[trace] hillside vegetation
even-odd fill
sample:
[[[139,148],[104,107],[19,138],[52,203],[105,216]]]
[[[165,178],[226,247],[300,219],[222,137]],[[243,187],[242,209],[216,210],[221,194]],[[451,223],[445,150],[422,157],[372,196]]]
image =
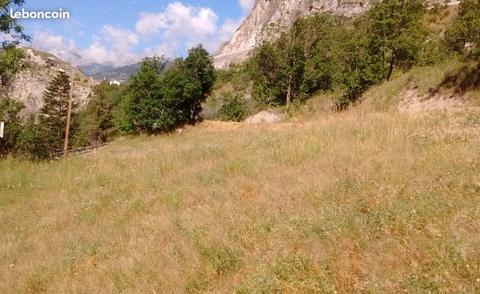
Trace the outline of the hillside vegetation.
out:
[[[339,114],[317,117],[305,122],[254,126],[236,123],[207,122],[179,133],[157,137],[124,138],[95,153],[62,161],[38,164],[6,159],[0,162],[0,270],[0,291],[4,293],[27,292],[204,292],[320,292],[387,291],[480,292],[480,132],[480,111],[473,107],[420,115],[354,110]]]

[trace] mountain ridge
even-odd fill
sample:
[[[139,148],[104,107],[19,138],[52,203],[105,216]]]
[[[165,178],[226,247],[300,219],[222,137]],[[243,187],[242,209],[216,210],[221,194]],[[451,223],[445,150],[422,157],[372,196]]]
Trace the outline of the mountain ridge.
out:
[[[135,63],[133,64],[117,67],[111,65],[97,64],[91,64],[78,67],[89,77],[97,81],[116,81],[124,83],[129,79],[131,75],[137,72],[140,68],[140,63]]]

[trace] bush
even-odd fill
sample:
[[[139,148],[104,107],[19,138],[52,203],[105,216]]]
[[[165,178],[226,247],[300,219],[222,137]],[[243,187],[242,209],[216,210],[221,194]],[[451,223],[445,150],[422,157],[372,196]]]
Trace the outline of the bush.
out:
[[[12,152],[14,148],[19,136],[22,131],[22,127],[21,120],[19,114],[23,110],[25,106],[21,103],[9,98],[0,98],[0,121],[5,122],[4,139],[0,138],[0,156]]]
[[[16,74],[24,67],[25,55],[23,50],[15,47],[5,49],[0,49],[0,99],[2,95],[3,96],[1,92],[6,92],[5,90],[10,86],[13,79]]]
[[[74,140],[74,146],[87,146],[93,144],[100,144],[109,141],[115,134],[117,130],[116,130],[113,117],[113,113],[116,101],[118,101],[121,94],[121,87],[114,85],[110,85],[107,83],[102,83],[99,85],[95,86],[91,95],[90,96],[90,100],[84,112],[79,114],[78,121],[78,130]]]
[[[462,54],[464,54],[477,59],[480,57],[480,0],[463,0],[460,5],[459,15],[450,28],[447,29],[445,40],[452,50]]]
[[[27,120],[24,126],[22,131],[19,136],[15,146],[14,155],[27,159],[34,160],[38,160],[48,158],[52,155],[50,150],[48,144],[45,143],[44,132],[41,126],[36,123],[35,116],[31,115]]]
[[[238,95],[232,95],[230,94],[228,98],[226,98],[218,113],[219,119],[226,121],[242,121],[246,117],[248,112],[246,103],[244,99]]]

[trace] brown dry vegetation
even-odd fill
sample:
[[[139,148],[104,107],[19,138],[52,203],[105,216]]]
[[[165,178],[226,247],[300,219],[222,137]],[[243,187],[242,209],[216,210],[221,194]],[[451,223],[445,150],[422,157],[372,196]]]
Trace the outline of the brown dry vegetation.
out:
[[[455,112],[438,112],[423,116],[357,110],[313,119],[307,122],[262,126],[208,122],[172,135],[155,137],[124,138],[95,153],[58,162],[36,164],[11,160],[0,161],[0,293],[40,292],[73,293],[265,292],[471,292],[480,292],[480,112],[474,109]]]

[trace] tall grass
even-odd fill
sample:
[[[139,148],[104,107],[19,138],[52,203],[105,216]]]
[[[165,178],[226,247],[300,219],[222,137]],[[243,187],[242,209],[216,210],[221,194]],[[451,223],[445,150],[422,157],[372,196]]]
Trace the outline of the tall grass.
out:
[[[302,124],[295,123],[267,126],[248,126],[237,124],[206,123],[173,135],[119,140],[97,153],[56,162],[39,164],[10,160],[0,161],[0,293],[40,292],[109,293],[113,292],[158,293],[181,292],[382,292],[480,292],[480,144],[478,128],[480,117],[478,112],[409,117],[400,114],[374,113],[353,110],[346,113],[328,116]]]

